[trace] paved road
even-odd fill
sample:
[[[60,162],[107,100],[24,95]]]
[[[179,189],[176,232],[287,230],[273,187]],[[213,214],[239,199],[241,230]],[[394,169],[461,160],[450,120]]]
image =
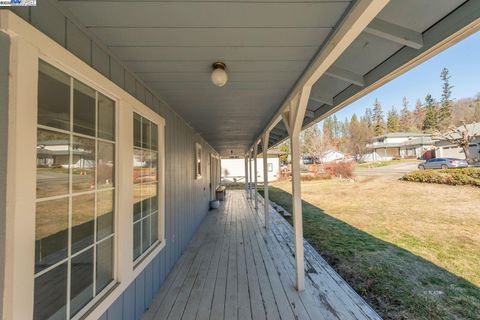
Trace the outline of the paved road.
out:
[[[417,166],[419,162],[405,162],[407,163],[402,163],[375,168],[365,168],[357,167],[355,170],[356,175],[369,176],[401,176],[412,171],[417,170]]]

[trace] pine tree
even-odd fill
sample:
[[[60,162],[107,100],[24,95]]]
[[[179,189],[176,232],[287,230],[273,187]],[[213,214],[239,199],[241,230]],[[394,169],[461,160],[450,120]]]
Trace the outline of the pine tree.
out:
[[[370,108],[366,108],[364,117],[367,124],[370,129],[373,125],[373,117],[372,110]]]
[[[452,117],[452,113],[451,106],[452,106],[450,96],[451,98],[451,90],[453,87],[449,81],[451,77],[447,68],[443,68],[441,72],[440,77],[443,82],[442,89],[441,106],[438,112],[439,121],[439,125],[440,125],[444,128],[448,127],[450,123]]]
[[[423,129],[423,124],[425,116],[425,109],[420,100],[418,99],[417,99],[413,113],[414,121],[414,125],[417,131],[422,131]]]
[[[407,99],[404,95],[402,102],[402,108],[400,114],[400,121],[399,119],[400,125],[400,131],[405,132],[411,131],[414,126],[414,120],[412,112],[409,110],[408,105],[409,104]]]
[[[439,111],[436,105],[436,103],[431,94],[427,94],[425,98],[425,117],[423,123],[423,130],[426,131],[430,132],[437,129],[439,125]]]
[[[394,106],[392,106],[392,109],[388,112],[387,119],[387,132],[391,133],[393,132],[397,132],[400,130],[400,126],[399,117],[397,112]]]
[[[385,131],[385,123],[384,119],[383,112],[380,102],[376,99],[374,104],[373,113],[373,131],[376,136],[382,135]]]

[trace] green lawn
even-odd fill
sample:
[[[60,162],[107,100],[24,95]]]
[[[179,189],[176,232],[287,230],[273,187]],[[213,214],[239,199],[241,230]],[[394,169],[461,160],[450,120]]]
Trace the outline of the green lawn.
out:
[[[365,208],[365,214],[359,211],[358,222],[347,223],[336,217],[335,209],[323,210],[317,205],[303,201],[304,236],[352,287],[372,305],[384,319],[480,319],[480,288],[476,285],[428,260],[429,252],[440,257],[450,248],[443,250],[433,238],[429,244],[418,235],[401,225],[396,229],[388,225],[388,218],[380,219],[376,216],[372,224],[367,220],[376,215],[375,208]],[[331,194],[336,192],[341,198],[345,189],[360,186],[346,183],[343,191],[339,185],[329,190],[330,184],[336,184],[335,180],[303,183],[301,188],[311,194],[323,194],[324,198],[317,201],[321,203],[343,202]],[[465,252],[465,258],[459,262],[467,267],[464,272],[471,275],[472,279],[477,279],[480,268],[476,262],[479,254],[460,247],[450,255],[461,257]],[[289,182],[281,182],[270,188],[270,199],[291,212],[291,196],[288,189]],[[342,210],[347,218],[340,217],[346,221],[352,214],[346,206]],[[422,234],[422,222],[416,226]],[[451,269],[457,270],[456,265],[452,262]],[[371,184],[366,183],[366,188],[372,188]],[[450,267],[448,258],[444,263]],[[452,234],[452,243],[456,236]],[[421,217],[415,219],[422,221]]]

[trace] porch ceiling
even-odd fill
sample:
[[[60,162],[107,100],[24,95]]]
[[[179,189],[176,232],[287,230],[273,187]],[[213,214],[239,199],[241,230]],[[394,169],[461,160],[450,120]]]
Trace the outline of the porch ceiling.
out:
[[[245,152],[273,117],[295,84],[349,8],[352,1],[343,0],[331,1],[321,0],[209,1],[79,1],[59,0],[61,4],[108,47],[153,90],[186,119],[216,149],[224,155]],[[322,76],[313,89],[304,125],[322,116],[335,105],[334,98],[350,87],[360,84],[364,76],[401,49],[405,45],[365,31],[354,42],[334,65],[335,71],[347,69],[347,75],[353,75],[353,82],[333,74]],[[436,0],[434,6],[430,0],[392,0],[377,18],[418,33],[423,33],[465,1],[461,0]],[[221,60],[227,64],[229,80],[225,87],[219,88],[210,83],[211,63]],[[269,144],[274,144],[286,137],[286,132],[280,126]]]

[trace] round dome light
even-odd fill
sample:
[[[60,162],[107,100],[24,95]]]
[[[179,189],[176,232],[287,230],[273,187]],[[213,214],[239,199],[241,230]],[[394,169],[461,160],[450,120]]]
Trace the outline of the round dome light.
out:
[[[228,76],[225,70],[226,66],[223,62],[215,62],[212,66],[213,70],[211,75],[211,79],[214,85],[221,87],[225,85],[228,80]]]

